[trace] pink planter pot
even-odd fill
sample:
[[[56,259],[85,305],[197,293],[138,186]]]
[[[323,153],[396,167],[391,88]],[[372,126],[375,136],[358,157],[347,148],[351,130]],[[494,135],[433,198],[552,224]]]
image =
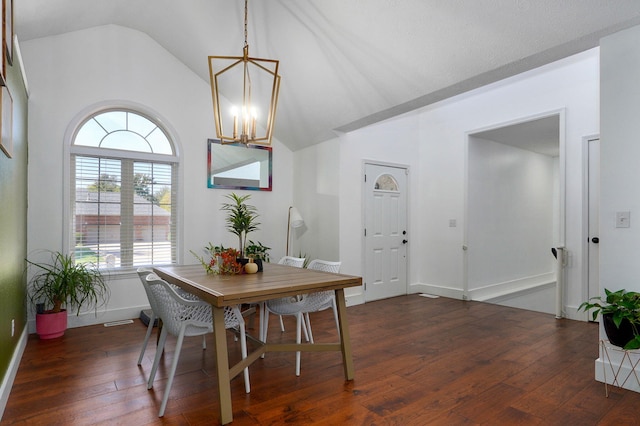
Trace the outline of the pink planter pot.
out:
[[[36,329],[37,333],[41,339],[51,339],[59,337],[63,335],[67,327],[67,313],[65,309],[58,313],[52,313],[36,314]]]

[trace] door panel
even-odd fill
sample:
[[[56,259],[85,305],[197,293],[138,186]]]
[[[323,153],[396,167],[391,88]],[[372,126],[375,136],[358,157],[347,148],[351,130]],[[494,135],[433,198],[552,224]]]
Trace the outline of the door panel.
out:
[[[408,239],[407,232],[407,206],[406,195],[407,177],[405,168],[369,164],[365,164],[365,293],[365,301],[376,300],[406,294],[407,290],[406,276],[407,262],[406,256]]]

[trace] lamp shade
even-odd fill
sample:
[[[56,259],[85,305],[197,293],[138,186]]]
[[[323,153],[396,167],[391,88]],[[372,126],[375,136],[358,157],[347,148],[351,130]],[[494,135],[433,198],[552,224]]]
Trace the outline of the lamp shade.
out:
[[[290,218],[289,223],[292,228],[298,228],[304,225],[304,221],[302,217],[296,207],[291,207],[290,210]]]
[[[304,225],[304,221],[296,207],[290,206],[288,210],[287,238],[286,245],[286,255],[289,256],[289,248],[291,229],[294,228],[298,228]]]

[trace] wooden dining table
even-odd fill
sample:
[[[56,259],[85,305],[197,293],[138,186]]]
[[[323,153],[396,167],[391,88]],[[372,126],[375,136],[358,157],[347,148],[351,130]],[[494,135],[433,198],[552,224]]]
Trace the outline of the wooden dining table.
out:
[[[301,351],[341,351],[345,378],[351,381],[354,377],[354,369],[351,350],[344,293],[345,288],[362,285],[362,277],[292,267],[278,264],[264,263],[262,272],[254,274],[225,275],[207,274],[202,265],[178,265],[158,267],[153,267],[155,273],[164,280],[198,296],[212,305],[215,350],[220,406],[220,419],[222,424],[229,424],[233,419],[230,381],[246,367],[260,358],[265,352],[282,351],[290,352]],[[224,307],[245,304],[260,303],[271,299],[328,290],[335,291],[338,315],[339,343],[287,343],[271,344],[252,338],[257,348],[237,364],[230,366],[229,361],[224,316]]]

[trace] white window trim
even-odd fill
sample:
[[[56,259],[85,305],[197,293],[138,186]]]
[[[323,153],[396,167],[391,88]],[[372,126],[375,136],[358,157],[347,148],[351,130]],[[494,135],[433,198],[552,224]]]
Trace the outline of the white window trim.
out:
[[[100,102],[89,106],[80,111],[70,122],[65,132],[63,145],[64,149],[63,156],[63,213],[62,236],[62,247],[64,253],[70,253],[72,249],[69,236],[71,223],[68,219],[71,213],[70,204],[71,155],[82,155],[83,152],[88,153],[95,148],[87,147],[78,147],[72,145],[76,134],[80,127],[86,122],[87,118],[101,112],[112,110],[129,110],[143,114],[163,128],[174,146],[175,156],[139,153],[129,151],[111,150],[116,156],[144,160],[153,160],[161,157],[160,161],[171,162],[172,157],[178,164],[178,200],[177,223],[178,235],[176,242],[176,260],[179,264],[183,262],[184,231],[183,220],[183,212],[184,190],[183,177],[184,171],[181,144],[176,132],[160,114],[147,106],[126,100],[110,100]],[[118,269],[110,272],[110,276],[116,278],[129,278],[137,275],[135,270],[122,270]],[[104,155],[106,148],[99,151]]]

